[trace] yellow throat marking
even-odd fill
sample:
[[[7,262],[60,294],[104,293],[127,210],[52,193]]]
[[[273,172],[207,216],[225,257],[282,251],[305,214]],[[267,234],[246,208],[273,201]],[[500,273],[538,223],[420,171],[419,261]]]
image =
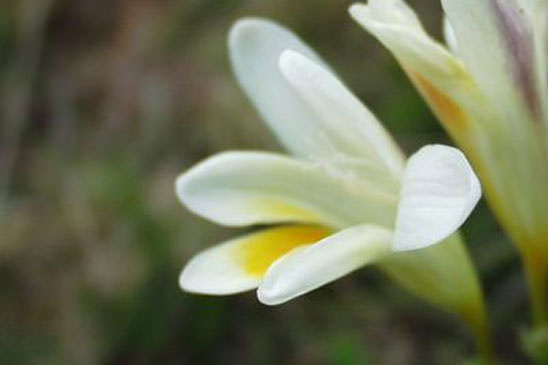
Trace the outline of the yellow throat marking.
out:
[[[302,225],[297,225],[293,226],[288,226],[272,228],[258,233],[252,234],[244,238],[241,245],[236,246],[235,254],[237,259],[248,274],[253,276],[262,277],[272,263],[285,254],[297,247],[314,243],[326,237],[331,233],[329,229],[320,226]]]

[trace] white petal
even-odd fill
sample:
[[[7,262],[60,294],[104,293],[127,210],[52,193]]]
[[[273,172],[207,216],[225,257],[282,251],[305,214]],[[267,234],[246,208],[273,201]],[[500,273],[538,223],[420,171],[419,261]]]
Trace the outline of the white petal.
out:
[[[195,256],[185,267],[180,276],[179,283],[182,289],[189,292],[214,295],[228,295],[253,289],[258,286],[264,273],[270,264],[283,255],[297,247],[315,242],[329,234],[327,229],[315,226],[285,226],[266,230],[231,240],[208,249]]]
[[[342,118],[328,119],[333,115],[318,115],[318,112],[326,112],[310,106],[282,75],[278,67],[278,62],[283,51],[288,49],[298,52],[325,69],[329,69],[314,52],[290,31],[270,21],[259,19],[246,19],[236,23],[230,32],[229,41],[230,54],[233,68],[239,83],[260,113],[264,120],[288,150],[297,156],[337,168],[343,165],[343,169],[348,171],[359,170],[365,165],[372,163],[371,148],[365,138],[360,145],[355,142],[359,137],[353,136],[348,144],[349,134],[346,130],[347,125],[356,123],[356,119],[346,120]],[[362,117],[357,123],[363,123],[368,117]],[[368,129],[367,125],[363,127],[352,127]],[[338,128],[333,126],[338,122]]]
[[[407,3],[401,0],[370,0],[365,4],[356,4],[351,6],[350,11],[351,15],[357,15],[362,11],[369,13],[372,18],[379,22],[397,24],[414,29],[423,29],[420,21],[412,8],[407,5]]]
[[[370,0],[367,5],[357,4],[351,6],[349,10],[352,17],[394,54],[401,66],[429,103],[433,110],[453,137],[461,140],[466,137],[470,125],[480,123],[477,118],[471,119],[466,114],[469,108],[485,108],[485,101],[476,86],[471,76],[463,66],[462,61],[426,33],[412,9],[401,0]],[[390,16],[385,14],[395,14]]]
[[[313,245],[291,252],[274,263],[267,271],[258,289],[258,297],[261,302],[268,305],[275,305],[283,303],[313,290],[339,278],[367,264],[376,262],[391,253],[390,247],[393,234],[388,230],[377,226],[363,225],[346,229],[324,239]]]
[[[356,3],[348,9],[352,18],[373,35],[398,58],[400,62],[415,72],[421,73],[428,78],[456,76],[462,73],[460,63],[440,44],[428,36],[412,9],[404,2],[400,0],[370,0],[367,5]]]
[[[536,75],[545,123],[548,123],[548,1],[544,0],[517,0],[521,8],[523,8],[528,16],[532,25],[532,35],[534,39],[536,64]]]
[[[518,129],[524,118],[531,117],[539,112],[540,102],[535,78],[535,56],[531,24],[530,20],[527,15],[515,0],[442,0],[443,7],[454,28],[461,55],[468,69],[474,76],[476,82],[495,108],[500,112],[501,122],[507,124],[509,128]]]
[[[444,16],[443,23],[443,30],[445,41],[447,45],[454,55],[458,56],[459,55],[458,44],[454,29],[449,20],[446,16]]]
[[[545,123],[548,123],[548,2],[544,0],[534,0],[529,6],[534,29],[536,60],[537,71],[536,69],[537,80],[539,87]]]
[[[317,165],[272,153],[252,152],[228,152],[213,156],[197,165],[179,177],[176,182],[176,193],[181,202],[195,213],[220,224],[232,226],[242,226],[260,223],[271,223],[292,221],[320,223],[334,227],[344,227],[365,221],[392,225],[396,209],[396,195],[382,195],[369,190],[357,181],[340,176],[330,174]]]
[[[439,145],[431,145],[422,148],[409,159],[405,170],[399,202],[393,248],[397,251],[410,250],[427,247],[441,241],[456,231],[465,221],[481,197],[481,189],[479,181],[462,152],[455,148]]]
[[[287,50],[282,53],[279,63],[280,69],[283,75],[299,94],[306,105],[317,118],[318,127],[330,138],[330,143],[336,147],[338,151],[352,158],[368,157],[383,165],[399,180],[403,171],[404,159],[403,155],[391,137],[380,124],[375,117],[334,75],[303,55],[293,50]],[[364,155],[365,149],[369,151]]]
[[[229,37],[229,46],[230,56],[234,72],[241,86],[258,110],[265,121],[285,146],[292,152],[300,156],[308,157],[310,150],[316,147],[314,144],[322,142],[311,139],[308,133],[313,127],[313,117],[303,105],[299,97],[283,78],[278,69],[278,60],[283,50],[290,49],[297,50],[318,62],[322,62],[318,56],[303,42],[294,34],[280,25],[268,20],[251,18],[238,21],[231,29]]]

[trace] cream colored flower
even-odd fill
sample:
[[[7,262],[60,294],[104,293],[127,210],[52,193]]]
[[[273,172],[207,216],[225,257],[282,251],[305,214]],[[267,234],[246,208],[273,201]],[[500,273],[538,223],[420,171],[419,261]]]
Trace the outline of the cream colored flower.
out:
[[[412,9],[403,0],[371,0],[366,4],[355,4],[350,9],[351,16],[391,51],[437,115],[444,126],[471,160],[482,181],[489,201],[499,219],[521,252],[531,287],[534,314],[537,325],[546,326],[548,322],[547,312],[548,232],[548,0],[441,0],[446,15],[445,28],[448,48],[427,35]]]
[[[374,264],[413,293],[447,310],[460,314],[479,331],[485,331],[483,300],[476,275],[459,235],[454,233],[469,215],[481,195],[479,182],[461,152],[454,148],[438,145],[426,146],[406,160],[398,147],[372,114],[334,75],[318,56],[292,33],[269,20],[247,19],[238,22],[230,32],[229,45],[232,64],[239,82],[265,121],[293,156],[262,152],[227,152],[216,155],[196,165],[177,179],[176,192],[182,203],[193,212],[219,224],[238,227],[259,224],[277,225],[217,245],[195,256],[185,267],[180,277],[180,285],[186,291],[217,295],[231,294],[258,288],[258,299],[265,304],[279,304],[317,288],[368,264]]]

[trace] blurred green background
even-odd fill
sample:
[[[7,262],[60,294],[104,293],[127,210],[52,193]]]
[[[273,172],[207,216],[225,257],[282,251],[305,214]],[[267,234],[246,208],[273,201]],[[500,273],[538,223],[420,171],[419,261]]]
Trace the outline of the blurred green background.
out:
[[[376,113],[408,153],[425,143],[450,142],[388,53],[354,23],[346,14],[347,0],[1,0],[0,7],[0,364],[393,364],[458,364],[474,353],[465,329],[453,318],[413,298],[370,267],[286,305],[270,308],[257,303],[254,292],[231,297],[202,297],[181,292],[176,281],[183,264],[197,251],[240,232],[220,228],[188,213],[176,200],[172,189],[175,176],[209,154],[230,149],[280,149],[242,93],[231,74],[226,47],[227,29],[240,17],[252,15],[272,18],[295,30],[323,55],[350,87]],[[523,362],[517,344],[520,326],[527,322],[527,301],[520,266],[508,242],[483,203],[463,229],[486,288],[499,351],[508,365]],[[439,0],[410,0],[431,32],[439,37],[442,20]]]

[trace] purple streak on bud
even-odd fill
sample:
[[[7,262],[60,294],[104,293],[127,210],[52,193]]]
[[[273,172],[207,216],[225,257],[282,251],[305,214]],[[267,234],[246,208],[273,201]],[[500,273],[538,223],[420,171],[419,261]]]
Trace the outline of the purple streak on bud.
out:
[[[492,0],[495,15],[506,45],[509,58],[511,71],[528,107],[535,118],[540,120],[541,113],[540,100],[535,80],[534,51],[534,42],[531,24],[527,18],[524,10],[517,4],[515,0]]]

